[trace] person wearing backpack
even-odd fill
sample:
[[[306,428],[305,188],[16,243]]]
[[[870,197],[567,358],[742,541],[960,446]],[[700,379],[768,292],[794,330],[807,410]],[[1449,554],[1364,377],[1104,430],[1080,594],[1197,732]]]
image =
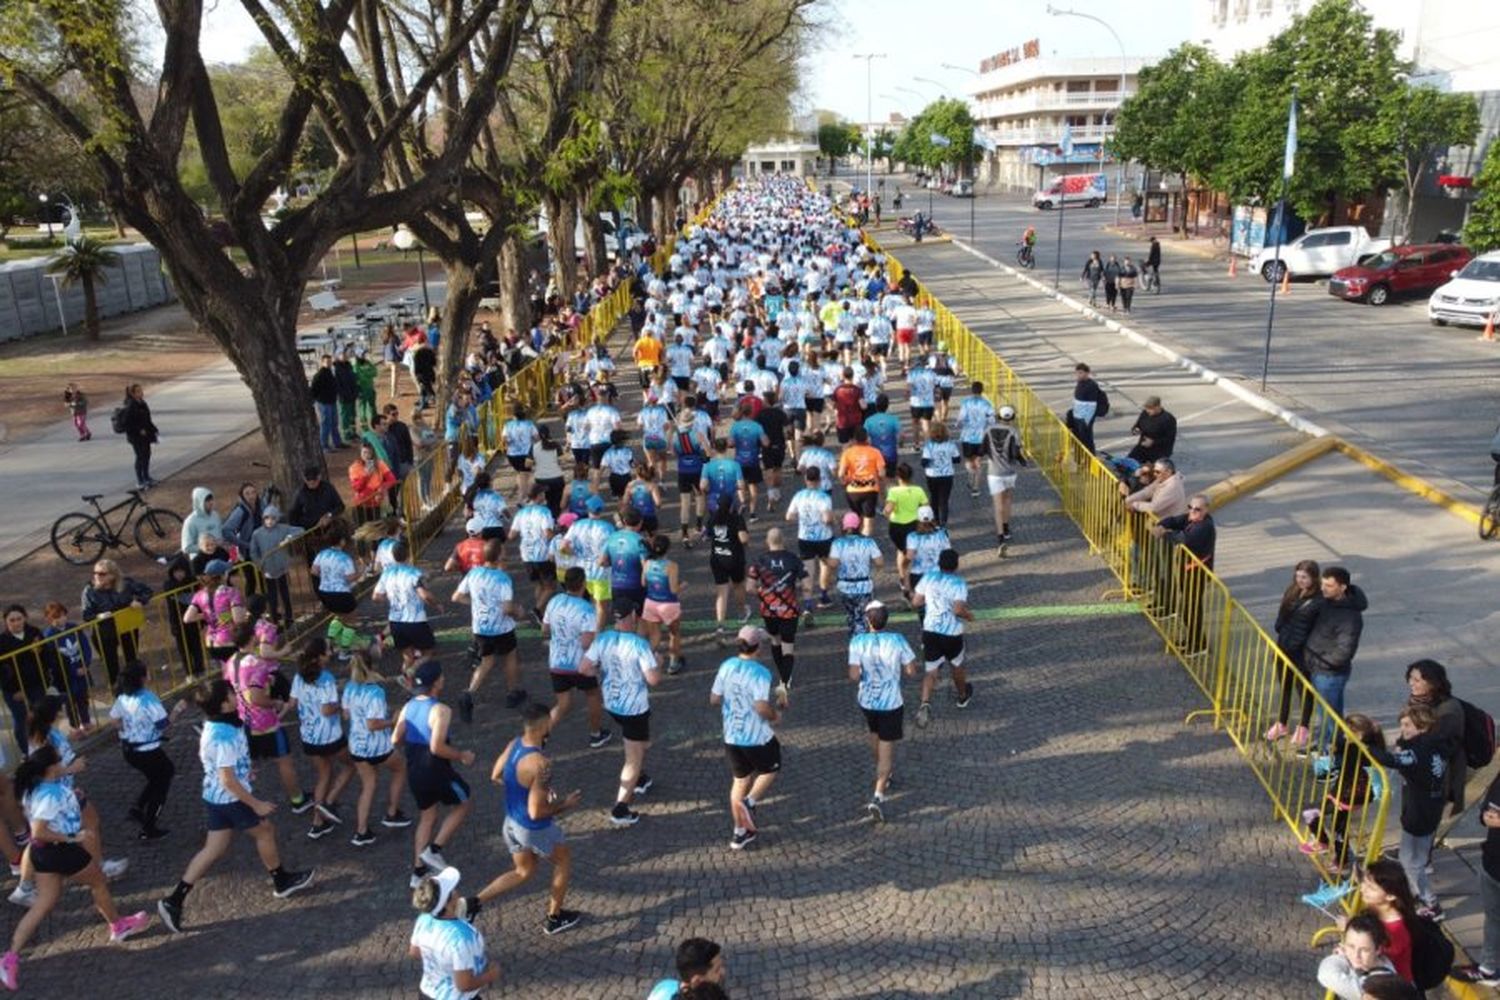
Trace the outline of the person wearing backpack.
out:
[[[1440,923],[1444,916],[1427,870],[1432,844],[1445,807],[1448,762],[1454,750],[1438,735],[1436,718],[1432,709],[1424,705],[1409,705],[1400,713],[1400,736],[1392,751],[1371,746],[1370,754],[1383,765],[1400,773],[1403,781],[1399,859],[1419,903],[1417,914]]]
[[[1451,748],[1448,766],[1446,800],[1452,804],[1455,816],[1462,811],[1468,766],[1465,751],[1465,715],[1462,703],[1453,696],[1451,684],[1444,665],[1428,658],[1412,662],[1406,669],[1405,676],[1410,695],[1409,704],[1426,706],[1432,710],[1436,720],[1435,734]]]
[[[1096,419],[1107,416],[1109,411],[1108,397],[1092,377],[1090,365],[1081,362],[1075,365],[1075,387],[1071,405],[1065,420],[1068,427],[1091,454],[1095,451],[1093,428]]]

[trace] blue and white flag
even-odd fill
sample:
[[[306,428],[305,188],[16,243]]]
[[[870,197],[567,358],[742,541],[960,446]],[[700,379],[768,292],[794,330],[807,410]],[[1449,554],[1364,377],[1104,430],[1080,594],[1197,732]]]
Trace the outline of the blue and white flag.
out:
[[[1070,124],[1065,124],[1064,131],[1059,145],[1062,156],[1067,157],[1072,156],[1074,145]]]
[[[1294,171],[1294,164],[1297,147],[1297,94],[1295,86],[1292,93],[1287,130],[1283,171],[1283,181],[1290,181]]]
[[[973,134],[972,141],[975,146],[987,152],[994,152],[997,148],[996,142],[986,133],[977,126],[973,130]]]
[[[953,141],[945,135],[938,133],[932,133],[929,138],[932,145],[940,147],[950,147]]]

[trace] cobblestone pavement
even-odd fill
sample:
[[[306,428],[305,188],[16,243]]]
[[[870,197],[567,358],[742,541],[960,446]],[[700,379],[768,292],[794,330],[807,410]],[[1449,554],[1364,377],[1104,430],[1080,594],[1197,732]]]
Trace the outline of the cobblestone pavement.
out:
[[[641,824],[618,832],[605,821],[621,757],[619,742],[589,751],[578,711],[552,737],[558,788],[582,788],[586,807],[563,820],[576,854],[573,904],[587,914],[581,926],[553,938],[542,935],[545,875],[488,909],[478,921],[504,974],[491,998],[637,998],[669,970],[676,940],[699,933],[724,942],[735,998],[1272,998],[1310,995],[1314,957],[1305,946],[1316,921],[1296,900],[1314,881],[1226,738],[1181,719],[1202,702],[1184,674],[1163,657],[1143,618],[1095,606],[1111,581],[1065,518],[1047,513],[1053,496],[1036,473],[1021,477],[1011,558],[994,556],[986,504],[957,489],[953,531],[976,608],[992,611],[968,635],[975,700],[962,712],[941,692],[930,729],[909,728],[897,754],[898,785],[884,826],[863,816],[874,771],[852,685],[845,679],[843,619],[826,612],[801,642],[791,711],[780,727],[785,771],[759,813],[762,836],[747,852],[730,852],[726,766],[707,689],[722,654],[702,632],[688,641],[688,670],[653,691],[652,792],[639,802]],[[83,893],[74,890],[44,926],[22,964],[22,991],[36,997],[412,997],[419,973],[405,951],[413,917],[406,887],[411,831],[381,831],[373,848],[349,847],[350,830],[311,843],[304,819],[280,811],[276,820],[288,863],[318,866],[317,885],[291,900],[277,901],[246,840],[189,897],[189,933],[175,938],[158,926],[124,947],[112,947]],[[195,740],[185,719],[169,746],[179,770],[164,822],[173,835],[148,847],[125,841],[124,809],[139,780],[114,751],[96,753],[82,781],[104,815],[109,853],[129,855],[133,867],[116,886],[124,911],[149,907],[172,885],[202,836]],[[500,835],[501,796],[486,780],[491,760],[517,728],[492,679],[472,727],[458,726],[455,742],[481,755],[469,772],[477,807],[447,854],[472,889],[509,866]],[[688,618],[711,618],[711,586],[702,545],[680,556]],[[456,691],[467,620],[449,612],[441,652]],[[546,690],[540,641],[533,629],[520,642],[531,690]],[[257,785],[268,792],[275,779],[262,768]],[[889,578],[879,594],[900,601]],[[898,625],[916,645],[916,624]],[[752,555],[769,521],[759,521]],[[438,576],[445,599],[454,580]],[[8,927],[21,911],[4,907]]]

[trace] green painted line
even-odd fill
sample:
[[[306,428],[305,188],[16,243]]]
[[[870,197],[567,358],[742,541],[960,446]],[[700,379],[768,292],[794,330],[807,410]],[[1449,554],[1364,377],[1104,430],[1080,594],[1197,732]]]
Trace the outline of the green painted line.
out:
[[[1109,602],[1100,603],[1062,604],[973,609],[974,618],[979,621],[991,621],[1117,617],[1133,615],[1141,611],[1141,606],[1135,602]],[[718,625],[712,619],[682,620],[682,632],[687,633],[712,633]],[[817,609],[815,613],[823,625],[834,622],[843,625],[843,610],[839,604],[831,608]],[[438,637],[445,638],[463,638],[469,635],[468,628],[451,627],[434,630]],[[897,611],[890,614],[890,621],[896,624],[917,622],[918,617],[913,611]],[[540,629],[531,625],[519,625],[515,633],[521,637],[540,637]],[[739,617],[732,616],[725,624],[726,629],[732,630],[738,627]]]

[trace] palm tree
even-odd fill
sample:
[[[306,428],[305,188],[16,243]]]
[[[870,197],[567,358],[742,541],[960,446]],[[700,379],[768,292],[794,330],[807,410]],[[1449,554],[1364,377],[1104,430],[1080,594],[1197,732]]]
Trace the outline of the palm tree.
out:
[[[100,337],[100,326],[95,286],[107,282],[107,269],[120,267],[120,254],[101,241],[85,235],[70,242],[48,266],[46,273],[60,275],[65,288],[79,282],[82,286],[85,306],[85,338],[90,341],[98,341]]]

